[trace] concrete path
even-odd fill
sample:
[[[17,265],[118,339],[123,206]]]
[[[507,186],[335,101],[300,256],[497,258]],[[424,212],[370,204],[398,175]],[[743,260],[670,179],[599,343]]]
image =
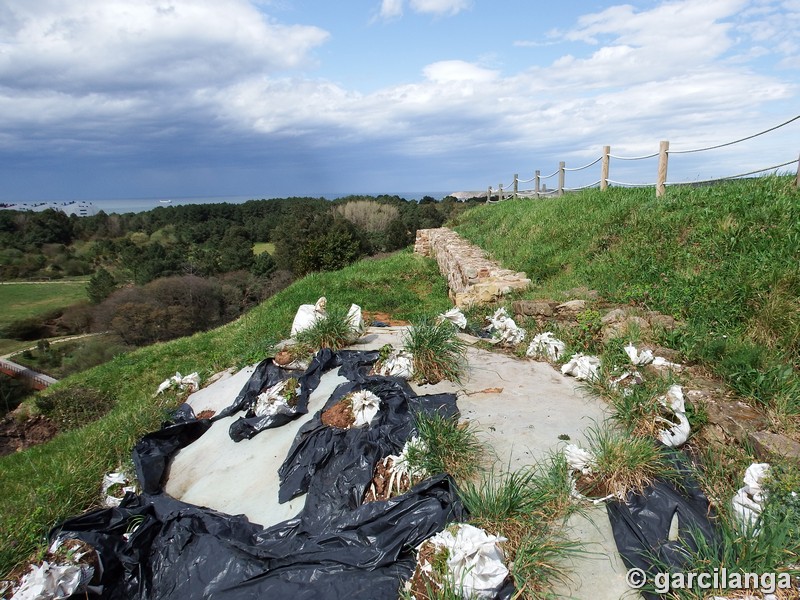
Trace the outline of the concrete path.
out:
[[[563,376],[549,365],[470,347],[467,352],[469,371],[461,387],[448,381],[435,385],[411,386],[420,395],[449,391],[457,393],[462,417],[476,424],[484,441],[491,447],[498,467],[514,470],[533,463],[565,443],[558,436],[568,436],[571,441],[584,442],[583,431],[594,422],[601,422],[607,417],[603,403],[585,393],[574,380]],[[295,516],[303,505],[304,496],[282,506],[277,503],[277,472],[298,430],[324,403],[332,391],[343,379],[329,371],[310,399],[309,414],[281,428],[263,432],[252,439],[234,444],[227,435],[233,417],[216,422],[207,433],[192,445],[180,451],[173,461],[166,489],[167,493],[182,500],[233,514],[245,514],[252,521],[268,526]],[[625,569],[617,553],[604,507],[589,506],[585,515],[571,518],[565,533],[572,539],[585,542],[587,554],[574,558],[568,568],[572,579],[554,590],[558,597],[599,600],[616,600],[622,597],[635,598],[624,581]],[[196,412],[207,409],[217,411],[231,403],[253,372],[250,367],[194,394],[188,400]],[[388,342],[397,347],[402,345],[402,327],[371,328],[353,349],[376,350]]]

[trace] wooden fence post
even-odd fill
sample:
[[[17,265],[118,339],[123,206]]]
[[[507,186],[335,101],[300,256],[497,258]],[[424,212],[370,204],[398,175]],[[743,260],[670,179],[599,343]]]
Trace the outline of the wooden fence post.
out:
[[[488,187],[487,196],[487,203],[491,202],[492,188],[491,186]]]
[[[800,188],[800,158],[799,156],[798,163],[797,174],[795,182],[795,186],[796,188]]]
[[[603,155],[601,165],[600,190],[605,191],[608,187],[609,166],[610,152],[610,146],[603,146]]]
[[[540,170],[536,170],[535,173],[535,193],[537,198],[539,197],[540,187]]]
[[[503,201],[504,199],[504,195],[503,184],[501,183],[499,183],[499,192],[498,197],[499,201]]]
[[[667,179],[668,161],[669,141],[660,141],[659,156],[658,174],[656,188],[656,197],[659,198],[665,196],[665,184]]]
[[[514,173],[513,190],[513,198],[517,200],[518,194],[518,174]]]
[[[565,161],[559,162],[558,189],[558,196],[562,196],[564,192],[565,176]]]

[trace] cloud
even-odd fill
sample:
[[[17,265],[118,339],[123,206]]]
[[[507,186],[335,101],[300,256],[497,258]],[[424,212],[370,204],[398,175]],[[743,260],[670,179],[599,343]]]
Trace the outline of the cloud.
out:
[[[296,67],[308,61],[310,50],[327,40],[328,34],[318,27],[281,25],[269,19],[245,0],[177,0],[173,2],[120,0],[89,0],[79,3],[68,0],[9,0],[0,21],[4,39],[0,52],[0,80],[19,89],[53,89],[74,94],[115,92],[190,87],[203,80],[213,85],[222,85],[257,72],[266,73]]]
[[[382,2],[379,14],[379,18],[386,20],[388,20],[400,17],[403,13],[403,0],[382,0]]]
[[[445,15],[452,16],[471,7],[471,0],[410,0],[410,5],[413,10],[417,12],[439,15]]]
[[[431,14],[437,16],[453,16],[472,7],[472,0],[409,0],[409,6],[413,12],[425,14]],[[384,20],[393,20],[402,16],[404,11],[404,0],[382,0],[381,6],[378,13],[377,18]]]
[[[459,60],[448,60],[433,63],[425,67],[423,71],[426,78],[430,81],[447,84],[457,82],[464,82],[487,83],[497,78],[499,72],[492,70],[483,68],[471,63]]]

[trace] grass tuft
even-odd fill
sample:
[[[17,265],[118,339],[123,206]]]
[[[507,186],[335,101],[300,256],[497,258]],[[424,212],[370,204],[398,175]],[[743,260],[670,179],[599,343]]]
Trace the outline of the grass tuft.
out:
[[[333,305],[326,308],[326,314],[307,329],[300,332],[295,336],[299,346],[311,349],[311,354],[321,349],[328,348],[333,351],[337,351],[351,344],[357,336],[353,331],[348,316],[348,308]]]
[[[458,338],[455,328],[448,322],[437,323],[431,319],[425,318],[416,322],[407,330],[404,340],[404,349],[413,355],[414,373],[414,378],[420,382],[434,384],[444,380],[448,380],[460,383],[465,372],[466,366],[465,344]]]
[[[419,469],[431,475],[449,473],[457,482],[466,481],[473,477],[480,465],[484,451],[483,446],[477,437],[475,428],[467,423],[459,423],[457,419],[420,412],[415,415],[415,426],[421,440],[425,443],[425,447],[413,446],[409,448],[407,459],[412,469]]]

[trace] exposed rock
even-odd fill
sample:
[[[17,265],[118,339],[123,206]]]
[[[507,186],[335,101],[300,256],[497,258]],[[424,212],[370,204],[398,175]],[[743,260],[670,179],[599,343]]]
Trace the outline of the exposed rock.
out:
[[[574,299],[555,306],[555,312],[561,315],[576,315],[586,310],[587,306],[586,300]]]
[[[645,334],[650,331],[650,325],[648,321],[643,318],[636,316],[626,316],[620,320],[611,321],[605,324],[602,329],[602,337],[604,342],[607,343],[613,339],[627,335],[633,329],[637,329],[640,333]]]
[[[599,292],[596,290],[591,290],[585,287],[578,287],[570,290],[564,293],[565,296],[571,298],[578,298],[593,301],[599,299]]]
[[[549,317],[553,316],[556,303],[545,301],[536,301],[522,300],[511,303],[514,314],[526,316],[543,317]]]
[[[628,313],[625,309],[621,308],[612,309],[601,318],[601,324],[606,325],[616,323],[621,321],[625,319]]]
[[[748,434],[748,438],[753,445],[757,456],[760,460],[767,461],[774,459],[776,457],[784,457],[796,462],[800,463],[800,443],[781,434],[774,433],[767,431],[753,431]]]
[[[659,327],[668,331],[674,329],[677,323],[673,317],[655,312],[649,312],[647,318],[650,325],[654,327]]]
[[[750,432],[754,432],[764,429],[767,424],[767,419],[760,411],[741,401],[733,401],[720,398],[712,398],[697,390],[693,390],[687,395],[691,401],[698,397],[698,392],[705,400],[709,423],[719,426],[725,433],[740,441],[747,439]]]
[[[524,273],[516,272],[501,268],[498,264],[488,259],[484,251],[468,242],[448,228],[418,230],[415,246],[415,253],[433,258],[437,261],[440,271],[447,279],[450,297],[459,308],[465,308],[477,304],[486,304],[495,302],[503,296],[515,291],[527,289],[531,283]]]

